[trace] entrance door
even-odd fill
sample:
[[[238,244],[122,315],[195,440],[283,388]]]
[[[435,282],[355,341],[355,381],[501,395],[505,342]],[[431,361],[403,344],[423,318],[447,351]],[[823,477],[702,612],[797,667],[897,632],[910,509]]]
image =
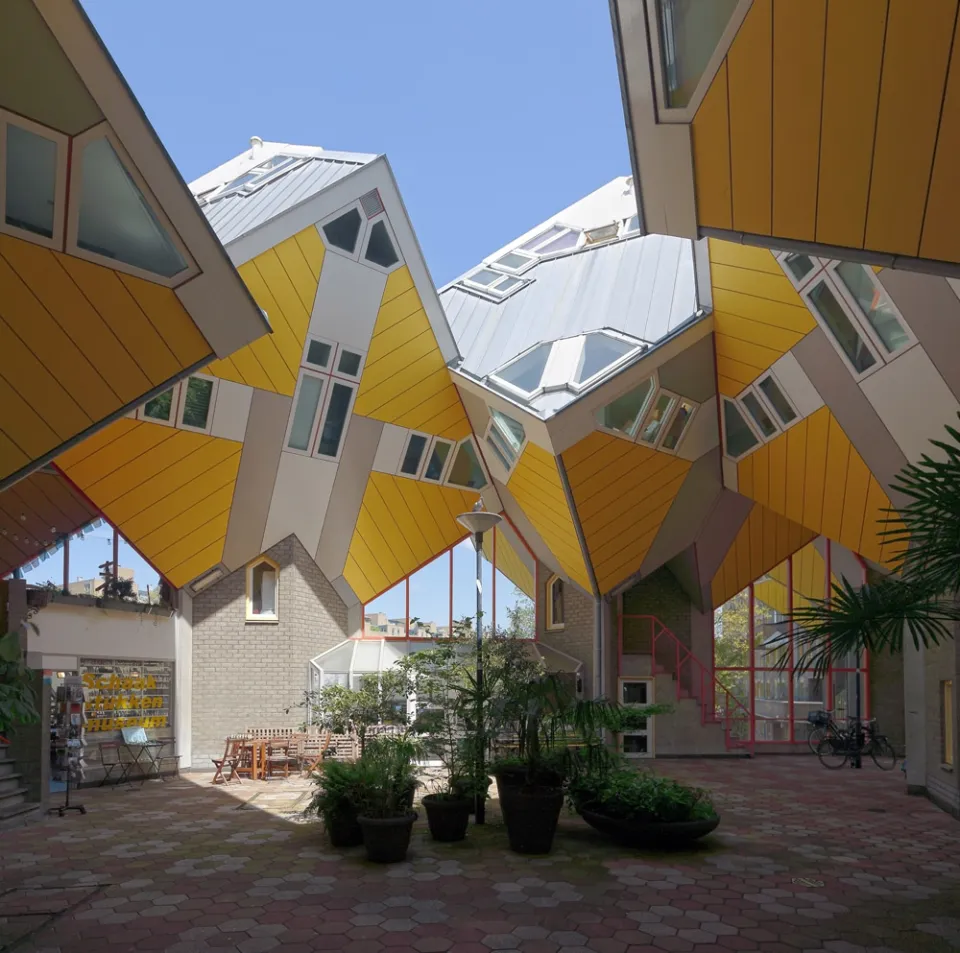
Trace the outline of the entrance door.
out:
[[[620,734],[620,750],[626,756],[632,758],[646,758],[653,757],[655,752],[653,718],[642,719]],[[641,705],[649,705],[654,703],[654,683],[652,678],[621,678],[619,682],[620,686],[620,701],[624,706]]]

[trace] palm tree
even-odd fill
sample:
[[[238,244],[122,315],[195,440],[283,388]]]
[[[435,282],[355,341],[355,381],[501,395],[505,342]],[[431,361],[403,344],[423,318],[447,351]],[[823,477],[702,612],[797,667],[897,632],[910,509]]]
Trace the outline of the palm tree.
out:
[[[831,657],[853,657],[864,650],[875,653],[902,653],[905,629],[916,647],[937,645],[953,636],[951,623],[960,621],[960,603],[956,597],[960,587],[960,431],[947,425],[948,440],[930,440],[947,458],[941,462],[924,453],[919,462],[903,468],[890,486],[908,500],[899,511],[888,510],[881,536],[895,554],[891,575],[877,578],[858,588],[845,579],[833,584],[830,600],[816,600],[791,612],[796,652],[794,669],[811,669],[820,675],[829,667]],[[790,640],[789,634],[776,639],[782,644]]]

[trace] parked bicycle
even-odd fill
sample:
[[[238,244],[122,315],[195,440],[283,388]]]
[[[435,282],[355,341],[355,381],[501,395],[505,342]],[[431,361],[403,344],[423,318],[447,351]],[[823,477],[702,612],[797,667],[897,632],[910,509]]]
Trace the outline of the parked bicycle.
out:
[[[842,728],[831,718],[826,729],[828,733],[819,743],[816,752],[821,764],[830,769],[839,769],[849,762],[853,764],[869,755],[881,770],[891,770],[896,766],[897,760],[896,754],[889,740],[879,732],[876,719],[864,721],[853,718],[847,719],[850,723],[849,728]]]
[[[832,710],[820,710],[807,713],[807,719],[809,723],[807,742],[812,753],[816,754],[820,743],[826,738],[835,734],[840,730],[840,726],[834,720]]]

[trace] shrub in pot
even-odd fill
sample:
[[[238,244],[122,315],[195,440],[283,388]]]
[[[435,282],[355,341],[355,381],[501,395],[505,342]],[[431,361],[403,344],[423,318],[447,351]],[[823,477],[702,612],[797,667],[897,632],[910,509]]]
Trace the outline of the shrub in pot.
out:
[[[363,844],[363,834],[357,819],[357,811],[361,793],[366,787],[365,776],[369,774],[369,765],[358,761],[354,762],[329,760],[325,764],[323,770],[315,773],[313,777],[315,788],[313,797],[304,812],[308,815],[319,814],[333,846],[343,848]]]
[[[405,860],[413,827],[418,815],[412,810],[413,797],[418,784],[413,763],[418,751],[417,745],[406,737],[382,737],[368,741],[366,749],[359,763],[365,764],[362,787],[359,791],[358,818],[369,860],[380,863],[399,862]]]
[[[437,842],[457,842],[465,838],[470,816],[474,808],[475,800],[473,793],[462,785],[458,785],[458,778],[451,777],[441,790],[424,796],[422,802],[426,814],[431,837]]]

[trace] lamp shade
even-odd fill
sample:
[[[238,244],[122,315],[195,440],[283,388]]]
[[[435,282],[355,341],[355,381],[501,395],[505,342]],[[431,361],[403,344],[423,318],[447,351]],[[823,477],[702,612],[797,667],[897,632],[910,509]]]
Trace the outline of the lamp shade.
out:
[[[483,511],[475,511],[461,514],[456,517],[458,522],[468,530],[471,534],[484,533],[492,529],[503,520],[500,514]]]

